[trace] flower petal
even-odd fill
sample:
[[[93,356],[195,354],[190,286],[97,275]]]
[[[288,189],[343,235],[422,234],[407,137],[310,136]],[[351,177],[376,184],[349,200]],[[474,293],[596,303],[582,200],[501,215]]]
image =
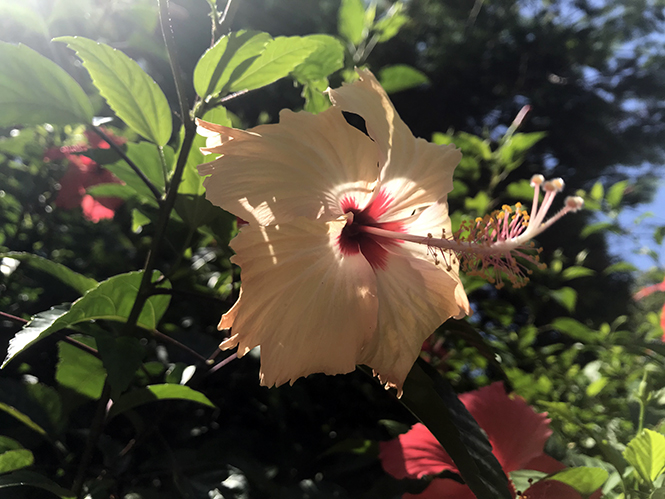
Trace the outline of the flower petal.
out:
[[[332,108],[315,116],[305,112],[296,113],[286,110],[280,112],[280,124],[264,125],[245,131],[199,122],[200,126],[220,133],[219,145],[209,150],[222,155],[214,161],[199,166],[200,175],[211,175],[204,182],[207,198],[213,203],[251,223],[255,221],[262,225],[287,222],[299,216],[327,221],[341,216],[340,200],[346,195],[357,199],[362,206],[370,196],[378,175],[378,152],[376,146],[367,136],[347,123],[340,110]]]
[[[362,255],[343,256],[339,250],[338,238],[346,221],[320,222],[300,217],[290,223],[267,227],[248,225],[230,244],[237,254],[232,261],[242,267],[242,298],[222,320],[221,326],[232,327],[233,336],[221,344],[221,349],[228,349],[237,345],[240,357],[256,346],[261,345],[261,383],[268,386],[279,385],[316,372],[338,374],[353,371],[364,347],[375,334],[377,315],[376,283],[373,271]]]
[[[486,432],[494,453],[503,468],[507,473],[521,469],[534,458],[542,454],[544,446],[552,431],[549,427],[549,420],[545,413],[536,413],[520,396],[509,397],[506,393],[502,382],[497,382],[477,390],[460,395],[460,399],[476,420],[481,428]]]
[[[453,187],[452,177],[454,169],[462,157],[461,152],[452,145],[437,145],[414,137],[406,124],[402,121],[384,90],[371,72],[367,70],[358,70],[360,80],[337,89],[328,91],[332,103],[344,111],[357,114],[364,118],[369,135],[375,140],[381,152],[381,161],[380,188],[393,199],[390,210],[382,217],[382,221],[396,220],[407,216],[415,209],[427,206],[439,200],[445,202],[446,197]]]
[[[380,450],[379,457],[385,471],[398,479],[409,478],[420,478],[427,475],[436,475],[445,470],[457,472],[456,466],[438,441],[426,426],[421,423],[417,423],[407,432],[400,435],[394,440],[380,442]]]
[[[423,342],[439,325],[452,316],[460,314],[460,308],[456,301],[457,280],[431,263],[422,259],[413,257],[400,246],[390,249],[385,269],[376,269],[377,290],[379,303],[377,332],[372,342],[368,344],[363,354],[363,362],[374,369],[382,382],[401,391],[402,385],[421,349]]]

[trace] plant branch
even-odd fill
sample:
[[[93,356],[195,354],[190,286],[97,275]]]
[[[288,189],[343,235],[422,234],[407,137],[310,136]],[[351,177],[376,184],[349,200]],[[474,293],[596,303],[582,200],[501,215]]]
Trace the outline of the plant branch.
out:
[[[162,206],[162,194],[150,180],[145,175],[141,170],[114,141],[98,126],[92,126],[93,131],[109,144],[109,145],[130,167],[151,191],[159,205]]]
[[[239,6],[239,2],[232,0],[228,0],[223,14],[219,22],[219,32],[223,32],[223,28],[224,29],[230,30],[230,25],[234,18]]]
[[[169,0],[158,0],[159,9],[159,13],[161,28],[167,51],[168,57],[174,80],[180,108],[180,115],[187,130],[188,122],[192,122],[189,111],[189,106],[187,101],[185,87],[180,69],[177,63],[177,51],[172,26],[169,9]]]
[[[196,357],[201,362],[205,363],[207,359],[203,356],[194,350],[180,342],[161,332],[153,329],[152,333],[155,337],[165,342],[172,344]]]
[[[104,385],[90,429],[84,452],[79,465],[73,487],[73,491],[76,497],[80,499],[83,497],[83,487],[87,468],[93,456],[93,453],[102,431],[105,419],[108,404],[110,400],[111,391],[111,387],[107,379]]]

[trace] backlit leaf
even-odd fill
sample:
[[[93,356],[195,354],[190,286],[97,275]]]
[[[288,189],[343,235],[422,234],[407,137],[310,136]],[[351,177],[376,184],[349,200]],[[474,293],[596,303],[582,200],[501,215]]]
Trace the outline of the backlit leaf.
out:
[[[310,43],[314,43],[316,48],[309,55],[306,59],[293,70],[293,75],[299,82],[304,84],[311,81],[322,80],[344,66],[344,47],[339,40],[329,35],[319,34],[305,37]]]
[[[136,62],[121,52],[107,45],[82,37],[65,36],[53,39],[66,43],[81,58],[95,85],[119,118],[123,120],[130,128],[147,139],[161,146],[167,144],[172,132],[172,120],[170,107],[164,94],[155,81],[143,71]]]
[[[320,43],[309,37],[278,37],[268,43],[263,51],[238,78],[231,81],[229,89],[233,92],[244,90],[251,90],[268,85],[286,76],[307,59],[309,55],[319,47]]]
[[[93,115],[92,105],[84,92],[75,80],[56,64],[23,44],[16,45],[0,42],[0,118],[0,127],[19,125],[27,126],[48,123],[61,125],[85,123],[91,122]]]
[[[269,34],[255,31],[237,31],[221,37],[212,48],[207,50],[196,65],[193,78],[195,90],[200,97],[214,96],[227,91],[230,83],[242,75],[252,63],[264,50],[268,42],[272,39]]]

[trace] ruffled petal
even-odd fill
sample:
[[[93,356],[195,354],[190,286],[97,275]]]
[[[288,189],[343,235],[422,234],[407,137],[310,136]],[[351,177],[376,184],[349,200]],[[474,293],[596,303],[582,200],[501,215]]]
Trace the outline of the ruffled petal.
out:
[[[395,440],[380,442],[380,452],[379,457],[385,471],[398,479],[409,478],[420,478],[427,475],[436,475],[445,470],[457,472],[456,466],[435,437],[423,424],[417,423],[407,432],[400,435]]]
[[[400,246],[390,248],[385,269],[376,269],[376,279],[379,304],[377,333],[363,353],[363,363],[373,368],[383,383],[397,388],[400,393],[402,385],[421,349],[423,341],[445,320],[460,313],[456,292],[458,282],[449,274],[427,261],[413,257]]]
[[[343,256],[339,251],[338,238],[346,221],[320,222],[300,217],[289,223],[267,227],[253,226],[244,227],[230,245],[238,254],[231,260],[242,268],[242,298],[223,319],[221,325],[232,328],[232,337],[222,343],[221,348],[228,349],[238,345],[238,355],[241,356],[254,347],[261,345],[261,383],[266,386],[279,385],[313,373],[339,374],[353,371],[364,347],[375,334],[378,308],[374,273],[362,255]]]
[[[214,143],[218,145],[207,150],[222,155],[214,161],[199,166],[200,175],[210,175],[204,182],[207,198],[213,203],[251,223],[256,221],[261,225],[287,222],[299,216],[326,221],[335,219],[342,214],[341,201],[346,196],[356,199],[360,205],[366,204],[378,177],[378,153],[376,145],[364,134],[347,123],[340,110],[332,108],[315,116],[307,112],[294,113],[287,110],[281,111],[279,124],[257,126],[247,132],[199,121],[199,126],[219,134]]]
[[[360,115],[365,121],[369,135],[375,140],[381,152],[380,190],[387,194],[393,199],[390,208],[382,218],[381,222],[397,220],[409,215],[414,211],[438,201],[445,202],[447,194],[453,189],[452,173],[462,157],[461,152],[452,145],[438,145],[430,143],[423,139],[416,139],[397,113],[389,98],[372,73],[367,70],[359,70],[360,80],[337,89],[328,91],[333,104],[343,110]]]
[[[552,431],[549,427],[550,421],[544,413],[536,413],[520,396],[509,397],[506,393],[502,382],[495,382],[490,385],[474,391],[462,394],[460,398],[479,425],[486,433],[493,448],[493,452],[505,471],[509,472],[523,469],[526,464],[543,453],[544,446]]]

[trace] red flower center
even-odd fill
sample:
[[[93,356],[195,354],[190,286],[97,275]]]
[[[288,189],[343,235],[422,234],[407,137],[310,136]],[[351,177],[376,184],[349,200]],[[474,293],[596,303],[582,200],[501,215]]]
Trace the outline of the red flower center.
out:
[[[385,238],[364,232],[362,227],[375,227],[398,232],[404,232],[403,222],[379,222],[378,220],[387,210],[393,200],[383,189],[363,210],[359,209],[356,199],[348,196],[343,198],[340,204],[344,213],[353,213],[353,219],[349,220],[339,236],[339,246],[343,255],[353,255],[361,252],[373,269],[385,269],[387,264],[388,252],[387,248],[400,242],[399,240]]]

